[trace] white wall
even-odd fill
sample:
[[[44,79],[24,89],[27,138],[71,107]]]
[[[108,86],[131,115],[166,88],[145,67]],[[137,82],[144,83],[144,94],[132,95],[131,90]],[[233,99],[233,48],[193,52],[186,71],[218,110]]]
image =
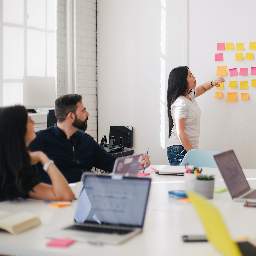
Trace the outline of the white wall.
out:
[[[187,64],[187,29],[186,0],[159,1],[153,0],[98,0],[98,99],[99,137],[108,133],[110,125],[133,125],[135,130],[135,148],[138,153],[149,149],[153,163],[167,163],[165,144],[167,138],[166,101],[166,90],[168,74],[173,66]]]

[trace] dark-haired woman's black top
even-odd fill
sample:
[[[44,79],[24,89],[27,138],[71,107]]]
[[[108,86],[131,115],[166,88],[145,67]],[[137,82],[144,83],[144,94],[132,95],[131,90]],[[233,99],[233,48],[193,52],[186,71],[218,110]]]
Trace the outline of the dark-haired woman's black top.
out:
[[[40,183],[40,180],[38,175],[37,170],[33,169],[34,168],[30,168],[24,172],[23,171],[22,176],[18,182],[16,182],[16,177],[15,179],[14,175],[10,174],[4,179],[0,176],[0,201],[9,200],[13,200],[19,198],[28,198],[30,190],[31,192],[35,186]]]

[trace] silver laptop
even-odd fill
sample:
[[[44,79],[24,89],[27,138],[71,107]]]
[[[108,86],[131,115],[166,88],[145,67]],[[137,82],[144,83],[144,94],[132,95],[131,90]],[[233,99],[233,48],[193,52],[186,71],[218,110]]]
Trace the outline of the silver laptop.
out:
[[[83,186],[81,190],[76,209],[74,219],[75,224],[65,228],[64,232],[62,232],[62,236],[69,237],[76,240],[89,242],[93,244],[120,244],[133,237],[142,231],[144,223],[148,200],[151,183],[151,179],[149,178],[126,177],[118,176],[90,175],[83,175]]]
[[[138,155],[134,155],[122,157],[118,157],[115,161],[115,163],[113,169],[113,174],[129,176],[136,176],[142,169],[143,171],[143,166],[141,163],[143,159],[143,154],[136,154]]]
[[[243,201],[247,199],[255,199],[256,201],[256,190],[251,189],[249,184],[245,176],[241,166],[233,150],[230,150],[213,156],[221,173],[232,198],[238,201]]]

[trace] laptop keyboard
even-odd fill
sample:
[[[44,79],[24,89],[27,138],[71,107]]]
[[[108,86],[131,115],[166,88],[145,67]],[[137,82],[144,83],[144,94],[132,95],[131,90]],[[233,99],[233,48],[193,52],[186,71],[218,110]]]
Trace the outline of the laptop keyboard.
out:
[[[127,229],[109,228],[100,227],[88,226],[77,225],[73,225],[66,228],[64,229],[71,230],[85,231],[99,233],[115,234],[124,235],[129,233],[133,231],[133,229]]]
[[[251,198],[252,199],[256,199],[256,190],[253,190],[252,192],[243,197],[243,198],[250,199]]]

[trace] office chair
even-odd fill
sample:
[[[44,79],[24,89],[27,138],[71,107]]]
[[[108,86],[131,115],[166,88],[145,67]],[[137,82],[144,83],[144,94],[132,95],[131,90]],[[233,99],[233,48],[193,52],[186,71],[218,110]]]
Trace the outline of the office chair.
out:
[[[57,123],[57,120],[55,116],[55,112],[54,109],[50,109],[48,112],[47,117],[47,128],[53,126]]]
[[[189,151],[188,151],[184,157],[180,165],[192,165],[198,167],[203,167],[216,168],[217,166],[215,161],[213,157],[215,154],[219,153],[218,151],[210,150],[197,149],[193,149]]]

